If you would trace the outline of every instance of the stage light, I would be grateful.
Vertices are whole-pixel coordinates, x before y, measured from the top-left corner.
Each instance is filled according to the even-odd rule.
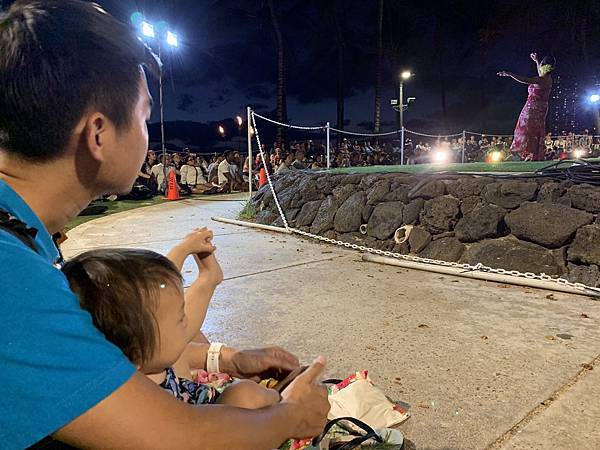
[[[154,38],[155,37],[155,33],[154,28],[151,24],[145,21],[144,20],[141,24],[141,30],[143,35],[150,38]]]
[[[406,70],[401,73],[401,78],[406,81],[412,77],[412,73],[410,71]]]
[[[442,164],[442,163],[446,163],[449,161],[450,157],[449,152],[446,150],[442,148],[435,148],[432,153],[431,159],[433,163]]]
[[[173,47],[178,47],[178,38],[176,34],[170,31],[167,31],[166,40],[167,44]]]
[[[598,94],[593,94],[589,97],[589,101],[594,104],[600,102],[600,95]]]
[[[497,163],[502,161],[503,159],[503,153],[499,151],[492,151],[490,155],[490,161],[494,163]]]
[[[139,12],[134,12],[130,17],[131,23],[137,28],[139,28],[144,20],[144,18],[143,14]]]

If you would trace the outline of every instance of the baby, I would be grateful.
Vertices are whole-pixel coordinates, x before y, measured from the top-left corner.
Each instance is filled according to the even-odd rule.
[[[280,395],[274,390],[265,388],[250,380],[239,380],[226,387],[221,394],[212,386],[193,381],[192,369],[206,369],[207,351],[206,346],[194,344],[193,339],[198,335],[216,286],[222,282],[223,275],[212,244],[212,232],[204,228],[192,233],[169,254],[170,259],[152,251],[136,249],[104,249],[85,252],[66,263],[63,270],[82,307],[91,314],[95,326],[133,362],[140,371],[173,395],[190,404],[225,404],[255,410],[280,402]],[[184,294],[181,271],[184,260],[192,254],[199,268],[199,276]]]

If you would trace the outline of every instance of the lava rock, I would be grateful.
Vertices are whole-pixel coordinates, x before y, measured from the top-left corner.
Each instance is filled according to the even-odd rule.
[[[572,245],[568,249],[568,260],[572,262],[587,264],[593,264],[600,265],[600,226],[589,225],[578,229]]]
[[[600,268],[596,265],[579,265],[570,263],[567,265],[568,273],[563,277],[572,282],[577,283],[581,283],[591,287],[600,287]]]
[[[557,248],[568,242],[579,228],[592,222],[594,218],[591,214],[561,205],[548,203],[524,203],[523,205],[506,216],[506,222],[513,234],[520,239],[530,241],[551,248]]]
[[[391,251],[402,255],[408,255],[410,252],[409,243],[405,242],[401,244],[395,244]]]
[[[580,185],[575,185],[569,189],[566,195],[571,199],[573,207],[587,211],[591,213],[600,213],[600,187],[593,186],[585,184]]]
[[[452,230],[456,222],[460,212],[459,209],[459,201],[451,197],[439,197],[425,202],[423,211],[421,212],[420,221],[432,234],[437,234],[443,232]]]
[[[325,200],[323,200],[315,217],[312,223],[311,229],[311,233],[315,234],[319,234],[325,231],[329,230],[333,228],[333,223],[335,215],[339,205],[335,200],[333,195],[329,195]]]
[[[296,218],[296,226],[308,226],[312,224],[322,203],[321,199],[305,203],[302,207]]]
[[[504,221],[504,217],[506,214],[506,210],[495,205],[487,205],[469,212],[459,220],[455,228],[456,237],[462,242],[475,242],[483,239],[499,237],[505,234],[506,228]]]
[[[370,205],[365,205],[362,210],[362,223],[367,223],[374,209],[374,206]]]
[[[367,234],[378,239],[383,240],[390,238],[396,230],[398,228],[403,225],[403,211],[404,207],[402,203],[398,202],[380,203],[374,210],[369,220],[367,230]]]
[[[274,222],[280,216],[276,213],[269,210],[264,210],[256,214],[255,219],[257,223],[268,225]]]
[[[349,174],[344,177],[340,183],[342,185],[350,184],[354,184],[355,185],[360,183],[364,175],[359,173],[355,174]]]
[[[380,180],[375,183],[372,188],[368,191],[367,196],[367,204],[372,205],[376,204],[382,201],[386,196],[389,192],[390,188],[390,184],[389,180]]]
[[[395,201],[399,201],[405,204],[409,202],[408,197],[408,193],[411,188],[407,185],[403,185],[399,184],[401,185],[396,185],[396,187],[392,187],[389,193],[385,197],[384,201],[389,202]]]
[[[460,208],[463,215],[465,215],[478,208],[480,208],[485,205],[484,201],[478,196],[470,196],[462,199]]]
[[[492,180],[488,178],[478,177],[472,178],[464,178],[447,182],[447,190],[449,194],[459,199],[480,195],[486,185],[492,182]]]
[[[362,211],[366,204],[366,196],[364,192],[360,191],[351,195],[340,207],[335,214],[334,223],[334,229],[339,233],[346,233],[354,231],[357,231],[362,223]]]
[[[440,197],[446,194],[446,185],[443,181],[439,180],[432,180],[430,181],[424,180],[412,188],[408,194],[408,198],[411,200],[418,198],[429,199]]]
[[[506,181],[493,183],[486,185],[483,191],[483,195],[488,202],[495,204],[504,208],[511,209],[517,208],[522,202],[533,200],[537,190],[537,183],[511,180],[512,181]]]
[[[356,192],[356,186],[351,184],[347,184],[345,185],[341,185],[333,189],[333,194],[334,198],[337,204],[340,205],[344,203],[348,198]]]
[[[540,188],[538,195],[538,202],[543,203],[560,203],[567,191],[566,186],[561,183],[552,182],[548,183],[544,183]]]
[[[455,238],[451,237],[447,237],[432,242],[423,250],[419,253],[419,257],[452,262],[456,262],[459,261],[465,251],[466,246]]]
[[[460,262],[475,265],[480,263],[486,266],[494,268],[500,268],[508,270],[516,270],[522,272],[544,273],[553,276],[557,276],[561,275],[563,271],[551,252],[545,248],[535,244],[519,240],[515,238],[505,238],[507,239],[486,240],[472,245],[467,251]]]
[[[419,218],[421,212],[425,203],[425,199],[419,198],[412,201],[407,205],[405,206],[403,214],[404,224],[413,224],[417,222]]]
[[[421,227],[414,227],[411,232],[409,236],[408,242],[410,247],[410,251],[416,254],[420,252],[428,246],[432,240],[431,234],[425,229]]]

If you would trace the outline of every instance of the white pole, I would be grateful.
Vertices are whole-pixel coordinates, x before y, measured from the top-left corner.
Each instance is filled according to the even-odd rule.
[[[462,155],[461,162],[464,163],[465,161],[465,155],[466,137],[466,131],[463,130],[462,135]]]
[[[211,220],[218,222],[231,224],[235,225],[261,229],[269,231],[279,232],[288,234],[292,234],[292,231],[284,228],[273,226],[243,221],[238,220],[219,217],[211,217]]]
[[[478,271],[466,271],[462,268],[442,266],[427,264],[370,254],[366,254],[362,256],[362,260],[365,261],[396,266],[411,269],[422,270],[437,273],[463,277],[467,278],[511,284],[531,287],[575,294],[586,295],[594,297],[600,296],[598,292],[588,289],[579,289],[552,281],[547,281],[535,279],[531,279],[509,275],[504,275]]]
[[[252,198],[253,176],[252,144],[252,132],[251,113],[251,109],[249,105],[247,108],[247,143],[249,163],[249,200],[253,199]]]
[[[327,169],[330,169],[330,122],[327,122],[326,127],[326,143],[327,161]]]
[[[404,158],[405,134],[405,130],[403,126],[401,129],[401,165],[404,165]]]

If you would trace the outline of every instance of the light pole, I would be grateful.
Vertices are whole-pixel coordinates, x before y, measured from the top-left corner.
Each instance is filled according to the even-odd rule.
[[[400,129],[403,129],[403,112],[405,107],[404,102],[404,91],[403,93],[404,82],[409,80],[413,75],[410,71],[406,70],[400,74],[399,93],[399,105]]]
[[[166,22],[162,21],[155,26],[144,19],[142,13],[134,13],[131,17],[132,23],[140,29],[143,38],[149,45],[149,41],[156,40],[158,55],[162,64],[162,53],[163,41],[168,46],[176,49],[179,45],[179,40],[177,34],[169,30]],[[162,69],[159,74],[159,100],[160,118],[161,140],[162,161],[163,167],[164,182],[166,182],[166,155],[165,138],[164,115],[164,103],[163,82]]]

